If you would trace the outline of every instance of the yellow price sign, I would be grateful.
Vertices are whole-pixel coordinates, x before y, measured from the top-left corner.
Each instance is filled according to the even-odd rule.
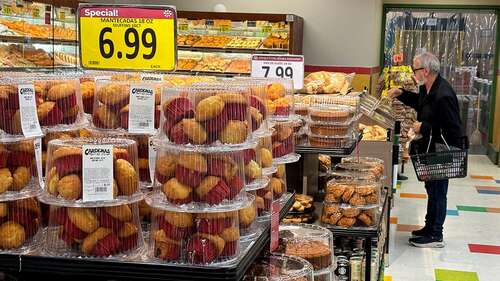
[[[89,5],[81,4],[78,11],[79,19],[80,59],[82,67],[92,69],[146,70],[170,71],[175,69],[177,55],[176,44],[176,11],[174,7],[168,6],[157,6],[137,7],[116,5],[112,6],[100,5]]]

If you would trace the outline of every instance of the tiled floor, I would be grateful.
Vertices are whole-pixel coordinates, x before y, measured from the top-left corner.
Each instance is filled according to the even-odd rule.
[[[412,247],[408,244],[411,229],[424,224],[426,201],[420,194],[426,194],[422,183],[417,181],[412,166],[406,167],[405,174],[409,179],[400,183],[401,187],[396,190],[394,208],[391,214],[392,219],[389,266],[385,269],[386,280],[405,281],[500,281],[500,194],[496,192],[486,192],[500,190],[500,168],[494,165],[484,156],[470,156],[469,161],[469,176],[464,179],[455,179],[450,181],[448,196],[448,215],[446,219],[444,236],[446,247],[442,249],[423,249]]]

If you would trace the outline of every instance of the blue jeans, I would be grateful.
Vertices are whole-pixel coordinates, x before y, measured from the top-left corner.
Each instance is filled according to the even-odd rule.
[[[437,238],[443,238],[443,225],[446,217],[447,211],[447,195],[449,180],[438,180],[436,181],[429,181],[425,182],[425,187],[428,195],[427,208],[427,213],[425,217],[425,227],[430,235]]]

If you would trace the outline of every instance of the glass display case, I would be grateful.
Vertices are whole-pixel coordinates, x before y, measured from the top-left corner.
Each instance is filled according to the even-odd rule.
[[[58,7],[43,3],[24,1],[4,1],[1,7],[0,16],[0,69],[6,71],[14,70],[37,69],[76,68],[78,64],[77,43],[77,34],[75,10],[67,7]]]

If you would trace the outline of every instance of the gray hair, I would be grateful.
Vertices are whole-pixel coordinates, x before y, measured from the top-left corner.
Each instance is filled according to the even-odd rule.
[[[438,74],[440,71],[440,63],[437,57],[433,54],[429,52],[426,52],[416,55],[414,59],[419,61],[421,65],[419,66],[427,69],[432,74]]]

